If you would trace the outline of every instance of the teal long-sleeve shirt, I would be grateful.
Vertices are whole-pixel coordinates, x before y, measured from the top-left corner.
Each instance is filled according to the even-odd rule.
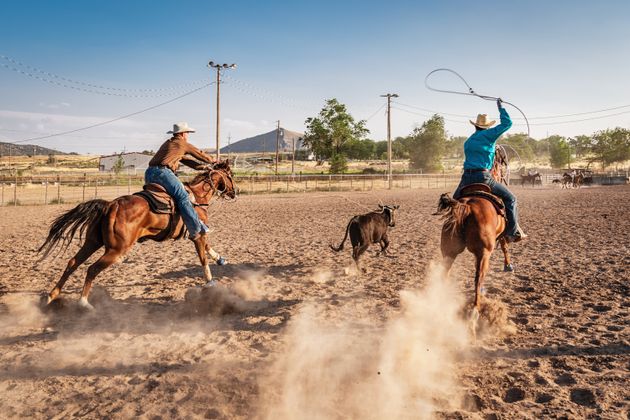
[[[464,169],[491,169],[494,161],[495,153],[495,144],[499,137],[512,126],[512,122],[505,108],[500,107],[500,124],[495,127],[484,130],[479,130],[472,134],[464,143],[464,152],[465,156]]]

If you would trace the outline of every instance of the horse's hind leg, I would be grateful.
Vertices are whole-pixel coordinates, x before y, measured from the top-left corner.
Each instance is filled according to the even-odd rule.
[[[100,258],[88,268],[87,273],[79,303],[79,305],[88,309],[94,309],[88,301],[88,297],[91,289],[94,278],[102,271],[121,259],[124,254],[123,250],[115,248],[108,248]]]
[[[481,302],[481,290],[485,276],[488,270],[489,266],[491,251],[485,249],[479,254],[476,253],[476,261],[475,284],[474,283],[475,289],[474,308],[478,311],[480,310]]]
[[[507,272],[512,272],[515,270],[514,269],[511,263],[509,253],[508,244],[505,238],[503,237],[499,240],[504,257],[504,271]]]
[[[102,246],[101,241],[86,239],[86,241],[74,257],[69,260],[66,268],[60,279],[49,294],[47,304],[49,304],[58,297],[65,283],[72,273],[94,253]]]

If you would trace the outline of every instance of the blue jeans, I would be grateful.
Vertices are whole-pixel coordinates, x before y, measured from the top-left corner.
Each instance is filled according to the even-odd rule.
[[[518,223],[517,198],[510,192],[506,186],[494,180],[489,172],[468,172],[464,171],[459,185],[452,196],[456,199],[460,198],[460,190],[466,186],[475,183],[481,183],[486,184],[491,188],[491,192],[499,197],[503,200],[506,210],[507,224],[505,230],[505,235],[510,236],[517,235]]]
[[[208,228],[200,221],[199,217],[190,201],[188,193],[185,189],[183,183],[169,168],[157,167],[152,166],[147,169],[145,173],[145,182],[158,184],[164,187],[168,193],[175,200],[176,204],[191,237],[201,232],[207,232]]]

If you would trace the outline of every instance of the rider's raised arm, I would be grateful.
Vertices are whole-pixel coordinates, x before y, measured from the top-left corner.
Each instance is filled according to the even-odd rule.
[[[187,147],[186,152],[196,158],[204,162],[209,163],[214,163],[215,159],[211,156],[205,153],[191,144],[187,143],[186,145]]]
[[[496,141],[502,134],[512,127],[512,121],[509,115],[504,107],[500,106],[499,108],[500,114],[500,124],[495,127],[484,130],[484,135],[492,141]]]

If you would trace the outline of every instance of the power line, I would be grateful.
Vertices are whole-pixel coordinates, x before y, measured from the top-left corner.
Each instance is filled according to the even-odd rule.
[[[173,93],[173,91],[181,90],[193,86],[197,86],[202,83],[206,83],[206,79],[199,80],[179,85],[163,88],[119,88],[93,84],[67,78],[23,63],[10,57],[0,54],[0,58],[5,60],[19,67],[25,68],[32,72],[46,75],[46,76],[69,83],[96,89],[107,90],[111,90],[119,92],[167,92],[166,95]],[[1,63],[2,66],[27,76],[50,83],[79,90],[80,88],[69,86],[65,84],[37,76],[29,72]],[[89,90],[85,90],[92,93],[110,94],[114,93],[100,92]],[[119,96],[127,96],[125,95],[116,95]]]
[[[14,144],[46,139],[59,136],[73,133],[101,126],[108,124],[155,109],[162,106],[176,101],[199,91],[215,83],[214,82],[210,82],[201,87],[195,89],[186,93],[156,105],[128,114],[109,120],[95,124],[80,128],[63,132],[42,136],[30,138],[12,142]]]
[[[376,111],[367,118],[365,120],[366,122],[370,120],[378,114],[386,105],[386,103],[383,103]]]

